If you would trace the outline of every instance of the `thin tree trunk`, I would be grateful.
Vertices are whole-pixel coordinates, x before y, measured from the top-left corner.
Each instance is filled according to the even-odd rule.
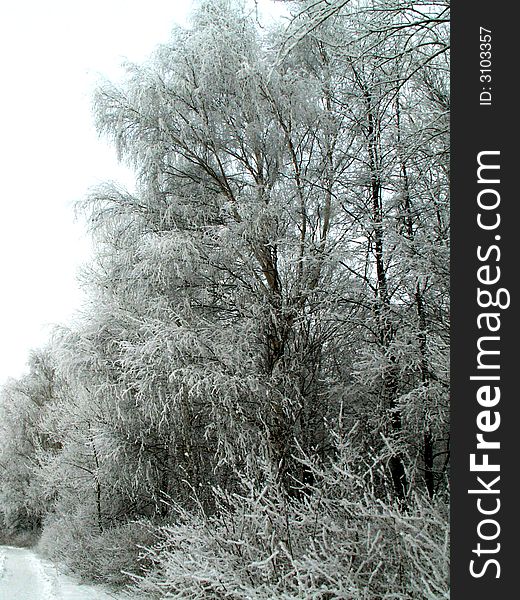
[[[89,434],[90,442],[92,447],[95,464],[96,468],[95,479],[96,507],[97,515],[97,523],[100,533],[103,533],[102,516],[102,509],[101,502],[102,494],[101,485],[99,477],[100,464],[99,462],[96,445],[92,434],[91,429],[90,423],[88,423]]]
[[[379,157],[377,145],[377,133],[372,98],[367,89],[363,86],[366,102],[368,126],[367,130],[370,173],[370,187],[372,207],[373,233],[373,241],[375,254],[377,285],[379,304],[376,308],[379,321],[380,342],[389,362],[390,366],[383,374],[383,404],[390,417],[391,430],[395,438],[399,439],[402,431],[402,419],[396,404],[399,390],[399,385],[396,360],[391,347],[395,334],[395,329],[389,318],[390,301],[384,256],[383,221],[383,214],[381,194],[381,184],[379,172]],[[390,459],[389,466],[395,493],[400,502],[404,502],[407,494],[407,482],[405,466],[401,453],[397,450]]]
[[[400,108],[399,95],[396,100],[396,110],[398,143],[401,165],[401,173],[403,184],[403,195],[404,223],[405,235],[414,249],[415,236],[413,226],[413,214],[411,200],[407,165],[402,153]],[[414,297],[419,327],[418,336],[420,359],[421,382],[428,391],[430,380],[427,349],[426,316],[424,306],[424,301],[419,281],[417,281]],[[425,423],[423,438],[424,481],[429,497],[432,498],[435,492],[434,467],[434,439],[429,424]]]

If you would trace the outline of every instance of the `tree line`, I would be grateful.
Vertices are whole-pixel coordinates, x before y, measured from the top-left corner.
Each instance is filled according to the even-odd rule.
[[[449,5],[444,2],[393,0],[305,0],[287,3],[292,17],[265,30],[258,25],[254,7],[234,0],[201,0],[188,28],[175,27],[170,38],[144,65],[127,65],[127,79],[118,85],[105,81],[94,94],[95,125],[136,173],[135,193],[109,182],[91,191],[79,207],[93,237],[96,256],[81,276],[88,298],[72,327],[57,327],[47,347],[33,353],[28,374],[3,386],[0,407],[0,509],[4,532],[39,531],[41,550],[83,576],[117,584],[130,583],[150,595],[186,598],[386,598],[447,598],[449,429]]]

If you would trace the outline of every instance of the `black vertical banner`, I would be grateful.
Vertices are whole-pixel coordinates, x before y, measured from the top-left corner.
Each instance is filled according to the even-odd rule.
[[[516,281],[519,276],[520,198],[519,102],[516,96],[520,32],[510,4],[502,1],[489,2],[457,0],[453,5],[451,28],[452,54],[452,262],[452,473],[452,599],[495,600],[518,597],[519,560],[520,468],[520,403],[519,305]]]

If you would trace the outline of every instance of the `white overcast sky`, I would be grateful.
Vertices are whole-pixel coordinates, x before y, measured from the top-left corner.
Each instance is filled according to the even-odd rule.
[[[89,259],[91,248],[82,224],[74,222],[72,206],[92,185],[110,179],[131,185],[131,174],[117,163],[113,150],[98,138],[93,126],[90,109],[90,95],[100,75],[114,79],[121,75],[120,65],[124,59],[139,62],[146,58],[158,43],[166,41],[174,22],[185,23],[192,5],[191,0],[29,0],[18,2],[13,1],[0,3],[0,203],[0,384],[9,376],[18,376],[24,372],[29,350],[45,343],[51,324],[68,322],[81,302],[81,292],[76,282],[78,267]],[[260,0],[263,7],[273,6],[269,0]]]

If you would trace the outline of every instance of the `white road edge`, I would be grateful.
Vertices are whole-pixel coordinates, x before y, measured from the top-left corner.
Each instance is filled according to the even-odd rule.
[[[62,574],[49,562],[41,558],[33,550],[0,545],[0,600],[103,600],[126,599],[135,600],[126,595],[115,595],[102,587],[84,585],[79,583],[71,577]]]

